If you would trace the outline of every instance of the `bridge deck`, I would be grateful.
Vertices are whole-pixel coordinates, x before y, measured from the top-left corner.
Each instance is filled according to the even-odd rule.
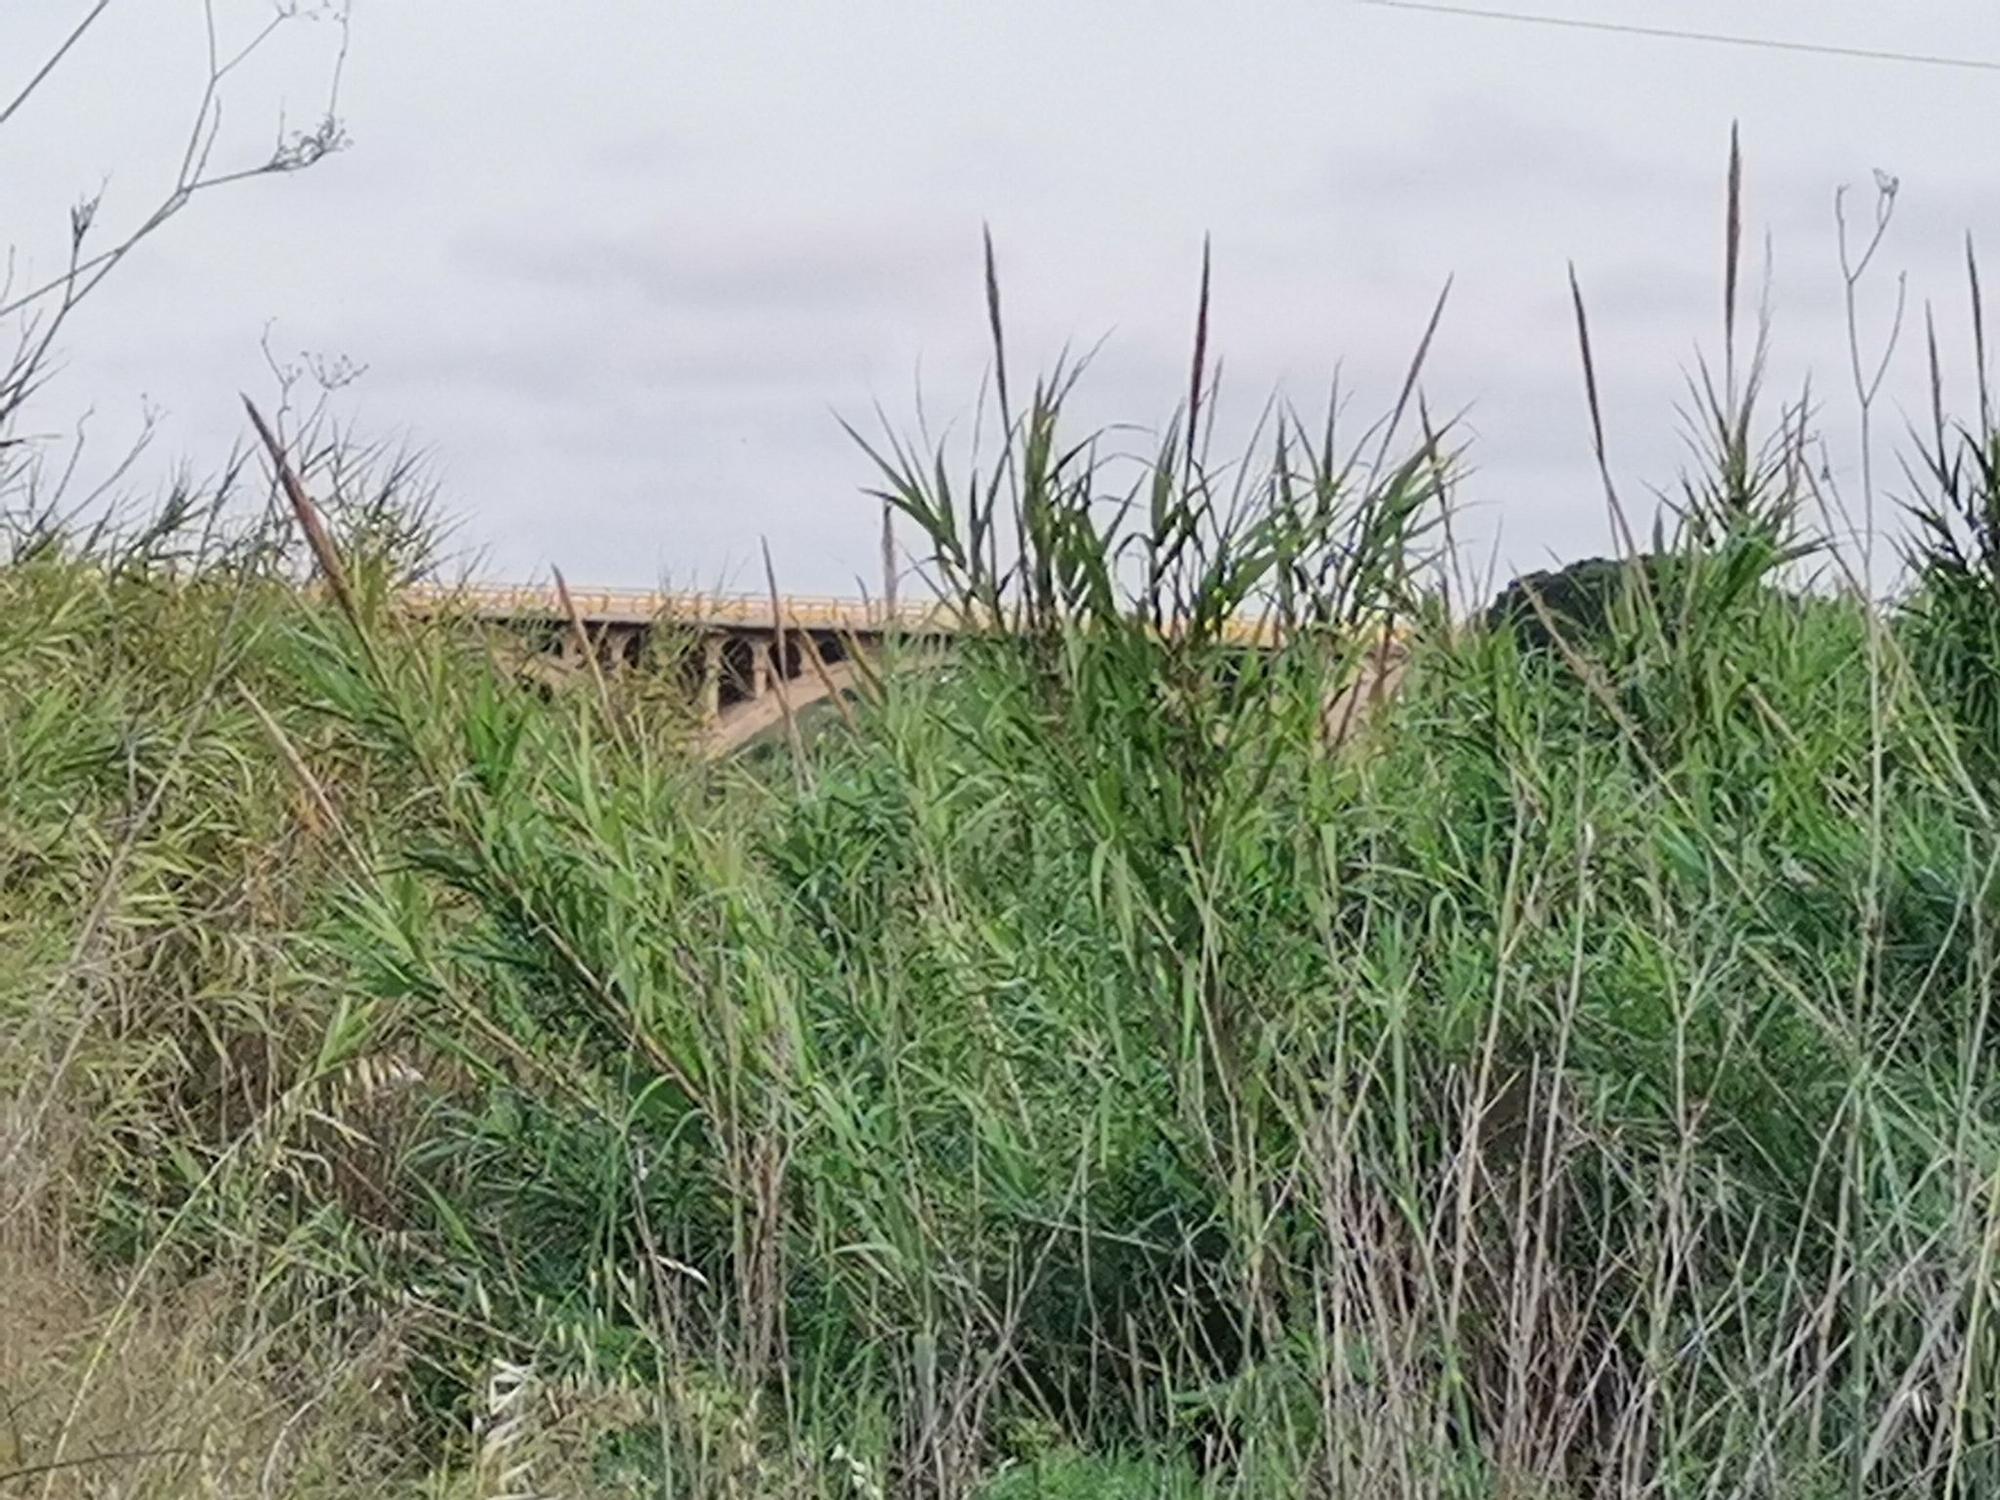
[[[634,589],[572,588],[569,594],[579,616],[588,624],[649,625],[663,621],[700,627],[773,630],[779,627],[769,595],[658,591]],[[893,624],[905,629],[933,632],[956,628],[953,616],[940,605],[900,606],[892,613],[880,603],[829,596],[780,596],[784,627],[876,633]],[[486,619],[566,619],[559,593],[553,586],[506,584],[461,584],[457,585],[419,585],[405,591],[405,598],[420,607],[457,608]]]
[[[969,628],[960,614],[941,602],[887,609],[880,603],[826,596],[736,595],[617,589],[570,590],[567,608],[561,591],[552,586],[465,584],[421,586],[404,591],[403,604],[420,614],[467,615],[507,628],[531,627],[546,648],[560,644],[561,673],[575,669],[577,647],[607,662],[637,661],[656,625],[678,626],[697,638],[700,649],[680,664],[705,724],[705,751],[721,756],[824,697],[842,697],[858,689],[884,637],[896,632],[933,643]],[[1326,704],[1329,744],[1346,739],[1354,722],[1400,680],[1403,658],[1394,621],[1385,621],[1386,637],[1364,630],[1360,639],[1374,641],[1357,678]],[[1245,649],[1271,648],[1283,639],[1277,620],[1240,616],[1225,630],[1228,641]],[[584,628],[580,633],[566,628],[571,608]]]
[[[769,595],[589,588],[569,590],[578,615],[586,625],[647,626],[663,622],[706,630],[774,632],[781,628],[875,636],[894,629],[907,634],[934,636],[959,634],[968,628],[959,611],[943,603],[900,604],[892,611],[882,603],[831,596],[780,596],[778,618]],[[501,584],[418,585],[404,592],[406,600],[419,608],[458,609],[488,620],[562,620],[567,616],[554,586]],[[1273,621],[1248,617],[1230,623],[1228,638],[1246,645],[1273,645],[1278,633]]]

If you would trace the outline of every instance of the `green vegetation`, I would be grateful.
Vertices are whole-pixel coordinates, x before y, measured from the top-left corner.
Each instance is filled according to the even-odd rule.
[[[687,708],[648,665],[554,692],[517,681],[473,624],[399,615],[393,586],[425,565],[425,535],[362,470],[307,465],[332,541],[183,504],[133,536],[21,532],[0,591],[0,1483],[47,1494],[906,1496],[1980,1496],[2000,1482],[2000,1077],[1994,1043],[2000,843],[1990,802],[2000,555],[1978,529],[1993,500],[1992,426],[1937,427],[1912,598],[1892,609],[1817,585],[1805,424],[1788,414],[1761,447],[1755,375],[1709,401],[1713,456],[1649,568],[1626,570],[1585,632],[1524,589],[1528,612],[1467,629],[1425,583],[1456,460],[1413,401],[1355,446],[1287,414],[1230,466],[1192,442],[1209,390],[1198,353],[1190,406],[1150,460],[1120,466],[1063,427],[1064,374],[1002,411],[1005,451],[962,483],[931,455],[879,444],[883,495],[929,537],[941,588],[1014,630],[965,643],[942,672],[891,657],[856,719],[721,765],[691,754]],[[1410,627],[1406,686],[1359,734],[1330,741],[1322,716],[1387,614]],[[1223,627],[1246,609],[1286,624],[1281,648],[1245,652]]]
[[[1021,634],[968,645],[947,674],[887,671],[888,692],[790,756],[706,766],[644,669],[553,698],[515,683],[470,625],[402,620],[389,605],[410,535],[346,525],[351,610],[300,593],[265,527],[180,557],[194,521],[86,550],[43,536],[0,573],[7,1280],[5,1469],[64,1493],[1279,1495],[1982,1494],[1999,1478],[1993,877],[2000,846],[1973,763],[1992,731],[1932,608],[1896,615],[1772,586],[1798,496],[1773,479],[1737,526],[1683,537],[1611,630],[1535,652],[1508,630],[1458,631],[1409,581],[1451,464],[1434,438],[1397,461],[1345,466],[1288,420],[1232,499],[1172,433],[1110,529],[1104,465],[1060,440],[1060,381],[1013,421],[1018,442],[963,500],[892,451],[887,492],[933,534],[951,588],[1017,610]],[[1321,629],[1386,608],[1417,621],[1409,687],[1359,743],[1324,745],[1320,701],[1352,663]],[[1296,622],[1287,649],[1246,656],[1218,626],[1257,600]],[[1011,511],[1027,540],[1018,565],[992,561]]]

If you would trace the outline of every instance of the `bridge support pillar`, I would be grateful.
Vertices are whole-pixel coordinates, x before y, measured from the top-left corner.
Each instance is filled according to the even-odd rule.
[[[703,723],[714,725],[720,717],[721,685],[723,666],[723,638],[716,635],[706,635],[702,642],[703,658],[700,688],[700,710]]]
[[[753,701],[762,701],[771,690],[772,665],[770,644],[759,640],[753,645],[750,695]]]

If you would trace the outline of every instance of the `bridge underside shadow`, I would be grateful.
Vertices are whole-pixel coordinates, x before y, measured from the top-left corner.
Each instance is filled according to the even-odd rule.
[[[752,626],[702,627],[675,622],[583,622],[491,619],[518,641],[517,668],[548,688],[571,686],[588,670],[584,642],[602,672],[657,670],[676,680],[697,712],[701,753],[710,757],[727,756],[783,725],[785,718],[839,699],[865,694],[879,675],[872,663],[882,655],[882,635],[827,629],[769,629]]]
[[[576,596],[537,589],[415,590],[408,602],[421,613],[464,613],[502,629],[519,643],[522,670],[552,687],[572,680],[594,660],[600,672],[657,671],[677,680],[695,711],[703,755],[728,756],[815,706],[866,692],[881,679],[877,665],[890,641],[930,656],[963,634],[950,615],[934,607],[901,610],[843,600],[783,600],[603,592]],[[1406,638],[1390,626],[1324,689],[1321,737],[1329,750],[1350,741],[1401,684],[1407,663]],[[1233,633],[1231,643],[1250,653],[1277,644],[1263,623],[1248,621]]]

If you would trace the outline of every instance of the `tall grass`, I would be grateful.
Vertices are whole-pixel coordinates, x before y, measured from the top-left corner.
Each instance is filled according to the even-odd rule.
[[[1994,825],[1979,769],[1992,749],[1977,613],[1936,551],[1908,611],[1786,582],[1815,555],[1803,421],[1762,418],[1754,373],[1698,385],[1714,442],[1656,566],[1628,575],[1600,628],[1467,627],[1431,588],[1457,457],[1414,393],[1364,434],[1279,408],[1242,458],[1210,452],[1205,316],[1183,411],[1141,460],[1069,429],[1070,369],[1014,400],[991,269],[1001,448],[969,474],[891,437],[869,443],[885,497],[927,535],[935,582],[972,619],[1011,627],[967,639],[943,668],[891,651],[882,694],[783,754],[708,764],[642,667],[554,691],[521,682],[470,622],[402,616],[392,586],[420,565],[390,494],[330,514],[314,564],[340,586],[298,590],[298,544],[274,524],[220,537],[192,506],[134,547],[45,535],[0,573],[1,1240],[19,1287],[0,1312],[1,1476],[47,1494],[1983,1496],[2000,1483]],[[1328,736],[1324,711],[1392,625],[1407,643],[1405,686],[1356,736]],[[1960,511],[1972,476],[1940,415],[1933,473]],[[314,521],[336,477],[307,468],[294,509]],[[1247,612],[1274,622],[1265,650],[1240,643]]]

